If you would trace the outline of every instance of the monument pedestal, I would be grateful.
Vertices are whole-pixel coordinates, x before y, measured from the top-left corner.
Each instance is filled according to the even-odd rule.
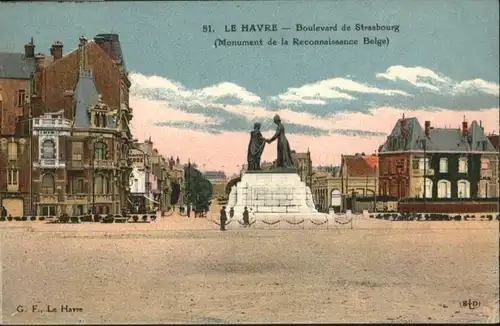
[[[261,220],[274,220],[278,218],[291,220],[309,218],[327,218],[328,214],[319,213],[315,209],[311,191],[300,179],[299,175],[292,170],[265,170],[263,171],[248,171],[242,177],[240,182],[232,188],[229,197],[227,208],[226,206],[228,218],[230,209],[234,208],[234,220],[242,220],[244,208],[248,208],[250,219]]]

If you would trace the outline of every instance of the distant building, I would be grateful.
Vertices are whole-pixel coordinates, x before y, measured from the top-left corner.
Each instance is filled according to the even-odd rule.
[[[311,182],[310,178],[312,171],[312,163],[311,156],[309,148],[307,152],[296,152],[292,149],[292,158],[294,165],[297,170],[302,182],[306,183],[309,186]]]
[[[354,155],[342,155],[340,167],[325,167],[325,171],[320,171],[313,173],[311,189],[314,201],[320,210],[327,211],[330,207],[337,211],[344,211],[348,209],[355,210],[354,198],[363,198],[370,197],[374,203],[377,188],[376,167],[377,157],[374,155],[366,155],[356,154]]]
[[[498,196],[498,153],[485,133],[481,124],[473,121],[470,126],[464,121],[461,128],[435,128],[431,127],[430,121],[426,121],[423,129],[416,118],[408,118],[404,118],[398,120],[387,140],[379,149],[379,192],[384,195],[390,195],[399,198],[428,198],[434,200],[450,198],[482,198]]]
[[[30,93],[30,86],[34,77],[35,69],[35,56],[33,40],[25,45],[25,49],[24,53],[18,53],[0,52],[0,135],[14,135],[18,119],[22,117],[25,106],[29,103]]]
[[[224,171],[207,171],[203,173],[203,176],[213,184],[224,184],[228,182],[227,177]]]

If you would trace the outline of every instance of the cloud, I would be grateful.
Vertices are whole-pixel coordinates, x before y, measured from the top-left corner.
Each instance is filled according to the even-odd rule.
[[[398,65],[389,67],[385,73],[379,73],[375,76],[380,79],[385,79],[397,82],[398,81],[402,81],[407,82],[416,87],[428,90],[435,92],[446,93],[450,95],[459,94],[468,94],[476,92],[492,95],[498,97],[500,85],[480,79],[468,80],[458,82],[446,76],[441,75],[427,68],[421,67],[407,67]]]
[[[458,93],[465,93],[469,91],[473,90],[484,93],[493,95],[498,97],[500,88],[498,84],[493,83],[485,81],[481,79],[473,79],[475,80],[463,81],[454,86],[454,90]]]
[[[396,95],[411,96],[407,93],[399,90],[381,89],[365,84],[356,82],[352,80],[343,78],[333,78],[310,84],[307,84],[297,88],[290,88],[284,93],[270,98],[275,101],[278,101],[282,104],[295,104],[300,103],[305,104],[322,105],[327,104],[327,100],[353,100],[357,98],[347,93],[365,93],[380,94],[390,96]]]
[[[233,83],[225,82],[213,85],[205,88],[197,89],[188,89],[180,83],[172,81],[166,78],[158,76],[146,76],[139,73],[131,73],[130,76],[132,84],[132,92],[137,96],[153,99],[161,99],[169,101],[172,103],[182,103],[186,101],[197,103],[216,103],[224,102],[224,99],[231,101],[236,100],[237,103],[255,104],[260,102],[260,97]]]
[[[147,76],[140,74],[130,74],[133,84],[131,96],[141,102],[141,112],[135,116],[148,126],[156,125],[166,128],[181,128],[213,134],[222,134],[226,132],[249,132],[254,122],[258,121],[263,124],[262,130],[273,132],[275,127],[272,122],[272,117],[276,114],[280,115],[285,125],[287,134],[311,136],[344,135],[360,137],[381,137],[386,135],[387,131],[379,128],[379,124],[364,121],[376,112],[380,115],[384,108],[391,108],[392,112],[398,109],[408,114],[436,110],[468,112],[474,110],[482,110],[498,106],[498,85],[481,79],[456,82],[450,78],[423,67],[391,66],[384,73],[376,74],[373,85],[341,77],[332,78],[290,89],[281,94],[262,98],[239,85],[225,82],[198,89],[189,89],[180,83],[158,76]],[[358,118],[345,120],[346,114]],[[394,117],[385,117],[393,123]]]
[[[486,132],[498,131],[499,122],[498,107],[480,111],[468,111],[460,112],[438,108],[430,108],[429,110],[413,111],[391,107],[381,107],[368,110],[368,114],[356,112],[348,112],[340,113],[328,119],[318,126],[334,129],[340,126],[345,130],[355,130],[365,125],[371,131],[380,133],[380,135],[359,137],[347,134],[329,133],[319,136],[307,134],[287,134],[291,147],[298,152],[305,152],[309,147],[314,165],[338,165],[341,154],[353,154],[357,152],[373,153],[375,149],[385,141],[387,135],[392,129],[396,121],[404,113],[406,117],[417,117],[422,125],[425,120],[430,120],[432,125],[436,127],[459,127],[464,114],[469,121],[481,119]],[[176,126],[161,126],[145,121],[168,121],[168,115],[175,111],[169,111],[164,115],[159,115],[157,108],[151,108],[150,104],[132,96],[130,105],[142,114],[135,114],[132,123],[134,134],[141,142],[151,136],[155,147],[165,156],[179,156],[183,162],[187,162],[189,157],[192,161],[199,163],[200,168],[204,170],[224,170],[230,175],[239,171],[238,165],[245,164],[249,135],[247,131],[206,132],[204,120],[192,122],[198,124],[199,129],[186,129],[179,120]],[[289,111],[287,119],[287,111],[282,111],[284,123],[291,121],[300,121],[304,124],[311,124],[315,118],[311,115]],[[271,161],[275,159],[276,151],[276,143],[266,146],[262,160]],[[273,131],[263,131],[264,135],[269,137]],[[196,113],[183,113],[190,116]],[[215,122],[211,119],[209,124]]]
[[[398,65],[396,66],[392,66],[387,69],[385,73],[380,73],[376,74],[376,78],[384,78],[389,80],[396,81],[400,80],[409,82],[415,86],[429,89],[433,91],[439,91],[438,85],[449,83],[449,79],[440,76],[431,70],[426,68],[420,67],[406,67]]]

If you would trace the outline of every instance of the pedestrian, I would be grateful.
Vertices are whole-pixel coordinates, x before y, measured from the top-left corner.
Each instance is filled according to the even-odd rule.
[[[227,219],[226,211],[226,207],[224,205],[220,211],[220,229],[221,231],[225,231],[226,230],[225,227]]]
[[[234,209],[235,208],[231,207],[229,212],[230,218],[233,218],[234,216]]]
[[[244,207],[243,218],[243,225],[244,227],[248,227],[250,226],[249,221],[249,213],[247,207]]]

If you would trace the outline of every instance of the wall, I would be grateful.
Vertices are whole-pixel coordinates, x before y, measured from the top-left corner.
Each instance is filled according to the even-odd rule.
[[[384,154],[379,154],[379,179],[378,186],[380,195],[386,195],[401,198],[406,197],[410,195],[410,174],[411,168],[410,155],[409,153],[393,154]],[[398,162],[402,164],[402,168],[399,175],[396,167]]]
[[[18,90],[25,90],[25,94],[28,95],[29,91],[29,80],[5,79],[0,79],[0,97],[2,102],[2,106],[0,109],[0,135],[14,135],[17,118],[23,115],[23,108],[17,107],[17,95]]]
[[[435,202],[428,201],[424,202],[415,202],[405,203],[403,202],[399,203],[399,211],[402,212],[431,213],[452,213],[456,214],[465,213],[498,212],[498,203],[494,201],[484,202],[486,201],[465,201]]]
[[[68,111],[68,102],[63,95],[66,90],[74,90],[77,84],[79,68],[78,61],[79,50],[74,50],[48,66],[44,70],[43,77],[39,79],[37,74],[37,89],[42,89],[42,99],[46,110],[57,111],[64,108],[66,117],[71,118]],[[98,93],[102,94],[104,102],[113,110],[120,108],[120,92],[121,80],[120,69],[104,51],[96,43],[88,42],[86,48],[88,59],[88,67],[93,73],[96,86]]]

